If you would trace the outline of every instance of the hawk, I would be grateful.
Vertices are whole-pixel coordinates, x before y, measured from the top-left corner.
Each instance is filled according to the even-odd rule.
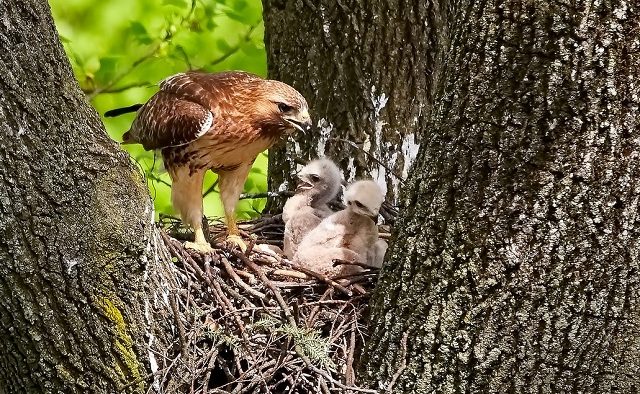
[[[290,85],[274,80],[266,80],[250,73],[234,71],[217,73],[188,72],[176,74],[162,81],[158,92],[140,107],[131,128],[123,135],[123,143],[140,143],[147,150],[161,150],[164,164],[172,180],[171,191],[172,204],[184,222],[193,228],[195,235],[194,242],[187,242],[184,246],[208,253],[211,249],[202,229],[203,205],[202,190],[205,172],[211,170],[217,173],[221,200],[223,205],[228,232],[227,240],[245,248],[236,223],[235,208],[250,169],[258,154],[273,145],[280,137],[296,130],[310,131],[311,123],[306,99]]]

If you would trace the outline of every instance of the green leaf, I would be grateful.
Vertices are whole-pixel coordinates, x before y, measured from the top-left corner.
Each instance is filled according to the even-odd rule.
[[[129,27],[129,32],[134,38],[138,42],[144,44],[149,44],[153,41],[148,32],[143,24],[137,21],[132,21]]]
[[[180,8],[185,8],[189,5],[188,4],[186,0],[163,0],[163,3],[161,4],[165,5],[174,6]]]
[[[100,66],[95,75],[95,78],[99,85],[103,85],[109,83],[113,78],[115,76],[117,63],[119,59],[114,56],[107,56],[99,59]]]
[[[225,53],[231,50],[231,47],[225,39],[221,38],[220,38],[216,40],[216,46],[219,51],[223,53]]]

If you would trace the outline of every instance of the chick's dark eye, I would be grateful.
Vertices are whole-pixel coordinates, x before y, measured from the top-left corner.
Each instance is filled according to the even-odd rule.
[[[360,208],[364,208],[364,205],[358,201],[355,201],[355,205]]]
[[[283,113],[289,112],[294,108],[286,104],[282,103],[277,103],[279,111]]]
[[[321,179],[320,178],[319,176],[314,174],[315,175],[311,175],[311,177],[310,177],[312,181],[317,182]]]

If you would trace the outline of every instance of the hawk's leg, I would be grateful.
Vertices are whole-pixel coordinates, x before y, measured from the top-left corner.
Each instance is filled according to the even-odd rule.
[[[218,172],[219,180],[220,195],[224,208],[228,231],[227,241],[237,245],[244,251],[247,249],[246,243],[241,239],[235,216],[235,209],[249,172],[252,163],[243,163],[236,169],[232,171],[226,171],[222,170]]]
[[[203,231],[203,210],[202,187],[204,176],[204,171],[193,173],[187,168],[181,167],[170,172],[172,179],[172,185],[171,194],[173,207],[178,211],[184,223],[193,228],[195,237],[194,242],[187,242],[184,244],[185,248],[194,249],[204,253],[209,252],[213,250],[206,238]]]
[[[208,253],[214,250],[213,249],[205,237],[202,227],[195,229],[195,237],[194,242],[188,242],[190,241],[185,242],[184,247],[186,248],[193,249],[199,251],[203,253]]]

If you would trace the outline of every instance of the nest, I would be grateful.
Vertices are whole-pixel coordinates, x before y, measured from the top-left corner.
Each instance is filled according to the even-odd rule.
[[[216,247],[213,253],[204,255],[184,248],[181,241],[188,236],[177,220],[164,218],[160,223],[163,238],[175,264],[178,280],[176,297],[170,297],[175,329],[175,344],[164,354],[156,354],[156,359],[162,360],[154,385],[157,392],[226,393],[315,393],[378,392],[358,387],[356,376],[357,360],[367,338],[364,324],[369,297],[377,278],[377,272],[373,269],[342,278],[328,278],[299,266],[259,245],[281,245],[284,225],[278,215],[242,223],[245,239],[251,239],[247,252],[225,247],[223,243],[224,228],[221,222],[208,223]]]

